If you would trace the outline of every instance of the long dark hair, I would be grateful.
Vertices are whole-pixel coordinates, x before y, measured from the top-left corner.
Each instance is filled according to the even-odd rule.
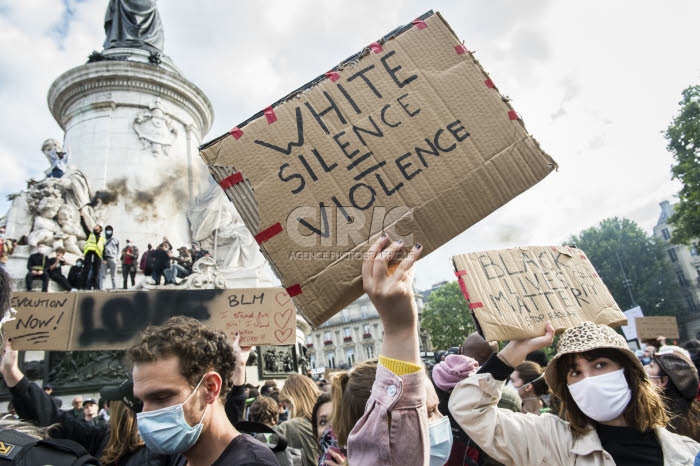
[[[561,417],[569,422],[572,432],[579,434],[585,433],[591,425],[597,423],[583,413],[573,399],[566,383],[568,372],[575,367],[575,359],[579,354],[589,362],[601,357],[610,359],[620,365],[624,370],[624,374],[632,393],[631,400],[623,413],[624,418],[628,425],[641,432],[658,427],[665,427],[669,420],[668,414],[661,398],[644,371],[632,363],[621,351],[611,348],[600,348],[581,353],[564,354],[557,366],[556,378],[559,382],[553,389],[555,393],[561,400]]]

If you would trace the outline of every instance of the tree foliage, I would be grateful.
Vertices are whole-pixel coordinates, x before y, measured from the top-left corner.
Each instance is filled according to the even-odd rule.
[[[681,315],[683,307],[679,285],[670,263],[666,258],[666,253],[663,243],[656,238],[646,233],[634,222],[628,219],[611,218],[603,220],[597,227],[592,227],[569,239],[569,243],[584,251],[620,307],[624,310],[640,305],[645,315]],[[625,273],[628,280],[628,287],[625,286]],[[630,295],[630,290],[634,299],[633,303]]]
[[[433,346],[436,350],[445,349],[462,344],[468,334],[476,330],[468,305],[461,292],[458,282],[449,282],[432,292],[426,300],[422,315],[421,326],[430,336]]]
[[[669,221],[674,227],[672,241],[677,244],[688,244],[700,236],[700,163],[699,159],[700,153],[700,85],[687,87],[683,92],[683,99],[679,103],[681,107],[679,114],[675,117],[665,134],[668,144],[667,148],[674,156],[676,163],[672,168],[673,178],[678,179],[683,185],[678,197],[679,201],[672,216]]]

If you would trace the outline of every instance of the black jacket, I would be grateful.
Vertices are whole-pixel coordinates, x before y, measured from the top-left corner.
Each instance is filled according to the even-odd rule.
[[[75,419],[66,412],[57,408],[49,396],[37,384],[30,383],[25,376],[16,386],[9,389],[17,412],[21,419],[35,423],[42,427],[49,426],[56,423],[60,424],[60,430],[56,436],[76,441],[85,447],[91,455],[100,458],[109,440],[109,427],[93,425],[83,420]],[[119,466],[172,466],[177,458],[177,455],[161,455],[152,453],[145,446],[119,459]]]

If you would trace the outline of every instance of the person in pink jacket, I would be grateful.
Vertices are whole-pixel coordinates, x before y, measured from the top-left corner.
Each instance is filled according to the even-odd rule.
[[[384,233],[370,248],[362,266],[363,287],[380,315],[384,328],[384,339],[376,376],[364,415],[355,425],[348,438],[348,464],[353,465],[371,464],[376,465],[408,464],[441,465],[445,463],[450,453],[452,438],[448,419],[442,416],[437,409],[438,401],[434,388],[428,379],[419,356],[418,315],[413,292],[413,265],[423,251],[420,244],[413,245],[408,254],[392,272],[389,266],[390,260],[401,251],[404,245],[400,240],[392,242]]]

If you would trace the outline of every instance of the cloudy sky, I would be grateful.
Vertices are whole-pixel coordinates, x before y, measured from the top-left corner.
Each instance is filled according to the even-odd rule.
[[[611,215],[629,217],[650,232],[659,215],[658,202],[672,199],[680,186],[670,180],[671,157],[662,134],[677,110],[683,88],[700,82],[700,55],[697,51],[697,20],[700,16],[700,1],[610,1],[568,2],[508,0],[400,1],[271,0],[260,2],[167,0],[158,4],[165,31],[165,51],[185,75],[208,95],[215,109],[215,124],[205,140],[212,139],[401,24],[407,23],[429,9],[439,10],[521,114],[529,130],[560,166],[559,171],[421,261],[417,275],[419,288],[426,288],[438,281],[452,278],[449,257],[461,252],[518,246],[555,244]],[[0,216],[10,207],[5,195],[22,189],[28,177],[41,177],[46,162],[39,145],[48,137],[63,138],[47,107],[46,96],[52,81],[67,69],[83,64],[92,50],[101,50],[104,38],[103,21],[107,0],[0,0]]]

